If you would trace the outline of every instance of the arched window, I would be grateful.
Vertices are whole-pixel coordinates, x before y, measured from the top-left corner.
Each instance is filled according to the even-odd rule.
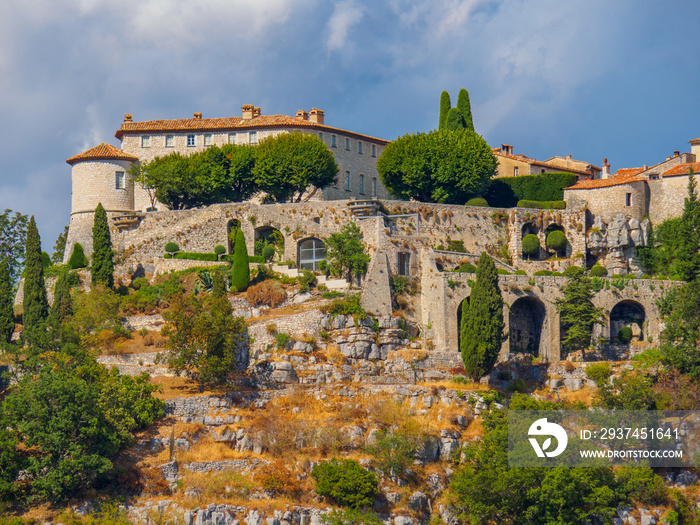
[[[299,269],[306,270],[315,271],[319,269],[318,265],[320,261],[325,259],[326,255],[325,245],[321,240],[314,238],[309,238],[300,242],[298,246],[298,253]]]

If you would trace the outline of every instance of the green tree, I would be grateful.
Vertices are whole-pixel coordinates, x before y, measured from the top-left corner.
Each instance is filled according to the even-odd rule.
[[[224,298],[226,297],[226,286],[225,277],[223,273],[220,269],[213,272],[213,276],[212,293],[215,297]]]
[[[700,380],[700,310],[698,306],[700,302],[700,282],[696,280],[679,287],[673,288],[658,302],[659,310],[664,322],[664,328],[661,334],[661,349],[665,361],[682,373],[691,375],[695,380]]]
[[[366,273],[370,259],[365,250],[364,244],[362,240],[362,232],[356,223],[348,223],[338,232],[331,234],[325,242],[326,246],[326,263],[329,270],[335,275],[341,276],[345,275],[351,281],[353,275],[360,276]]]
[[[438,130],[444,130],[447,119],[447,115],[451,108],[451,102],[449,93],[447,91],[443,91],[440,98],[440,102],[439,123]]]
[[[238,292],[246,291],[250,283],[249,257],[244,235],[242,229],[237,229],[235,234],[234,255],[231,286]]]
[[[454,131],[460,131],[465,129],[465,125],[464,120],[461,114],[457,108],[451,108],[448,113],[444,128],[445,130]]]
[[[277,136],[264,139],[255,150],[255,164],[253,171],[257,185],[277,202],[286,202],[290,200],[300,202],[307,188],[312,187],[319,189],[334,184],[338,171],[338,167],[332,154],[318,137],[305,133],[284,133]]]
[[[316,491],[319,495],[328,497],[338,505],[355,508],[367,508],[371,507],[378,492],[378,482],[374,473],[369,472],[356,461],[352,460],[338,460],[334,458],[329,461],[322,462],[314,468],[311,475],[316,482]]]
[[[682,241],[677,252],[678,259],[676,265],[678,271],[678,275],[684,280],[688,282],[695,280],[700,276],[700,202],[697,196],[695,179],[691,169],[688,184],[688,195],[685,200],[683,213],[681,219],[681,227]]]
[[[210,294],[201,299],[192,295],[179,295],[174,297],[170,310],[164,314],[168,323],[165,333],[169,336],[166,345],[167,352],[163,358],[170,369],[178,375],[183,373],[189,377],[197,379],[201,392],[205,385],[223,385],[231,375],[237,362],[237,355],[247,351],[249,339],[245,322],[242,317],[232,317],[232,307],[227,298]]]
[[[4,260],[0,260],[0,343],[10,342],[15,326],[13,304],[13,297],[8,266]]]
[[[67,239],[69,230],[69,226],[65,226],[63,232],[60,233],[57,238],[54,246],[54,250],[51,256],[51,262],[54,264],[62,264],[64,259]]]
[[[5,260],[8,267],[10,279],[10,283],[14,286],[21,272],[23,262],[24,263],[28,216],[15,212],[9,209],[5,209],[4,213],[0,213],[0,260]]]
[[[109,288],[114,288],[114,269],[112,245],[106,211],[100,202],[95,210],[94,219],[94,223],[92,232],[93,240],[93,250],[91,272],[91,280],[93,286],[100,283]]]
[[[565,336],[561,343],[564,355],[577,350],[584,350],[590,347],[594,324],[602,324],[606,321],[603,309],[595,307],[592,302],[593,294],[591,280],[581,268],[576,271],[572,272],[563,291],[565,297],[556,300],[556,306],[560,316],[560,321],[564,330]]]
[[[476,281],[471,290],[468,307],[463,312],[460,333],[461,352],[467,375],[475,380],[489,372],[495,363],[503,341],[504,322],[503,317],[503,300],[498,282],[498,275],[492,258],[486,253],[482,252],[476,270]]]
[[[87,257],[85,256],[83,246],[79,243],[75,242],[71,255],[67,264],[69,269],[81,269],[87,267],[88,263]]]
[[[72,300],[70,292],[71,287],[69,281],[69,273],[65,271],[60,273],[55,285],[54,292],[54,299],[50,313],[54,326],[60,326],[67,318],[73,314],[73,309]]]
[[[473,131],[475,130],[473,120],[469,95],[466,89],[463,88],[459,91],[457,104],[456,108],[460,113],[462,117],[464,124],[465,129]]]
[[[49,311],[42,261],[40,236],[33,215],[28,224],[26,240],[26,258],[25,263],[23,299],[23,324],[28,335],[31,339],[33,331],[41,331],[44,327],[44,323],[48,317]]]
[[[471,198],[483,194],[496,172],[496,159],[486,141],[476,133],[468,130],[454,131],[443,130],[403,136],[388,144],[377,161],[377,168],[382,182],[393,196],[408,199],[413,199],[423,202],[432,202],[454,204],[463,204]]]

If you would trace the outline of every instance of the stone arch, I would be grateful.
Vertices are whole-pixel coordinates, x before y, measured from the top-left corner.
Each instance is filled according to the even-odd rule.
[[[262,251],[265,245],[274,245],[276,253],[279,257],[283,257],[284,253],[284,236],[278,229],[268,225],[264,226],[258,227],[254,229],[254,255],[258,256],[262,256]]]
[[[227,231],[228,249],[228,253],[232,254],[234,250],[235,238],[235,233],[236,229],[240,229],[241,225],[241,221],[237,219],[230,219],[227,223]]]
[[[456,347],[457,352],[460,352],[461,344],[461,324],[463,312],[468,308],[470,297],[468,296],[459,302],[457,309],[457,349]]]
[[[325,259],[326,255],[325,243],[322,240],[315,237],[309,237],[299,241],[297,244],[297,261],[299,269],[314,271],[319,270],[319,265],[320,261]]]
[[[611,310],[609,319],[610,335],[611,340],[616,339],[618,331],[624,326],[628,326],[632,329],[633,335],[633,340],[644,341],[644,324],[646,320],[646,312],[644,306],[635,300],[626,299],[618,302]]]
[[[545,354],[542,350],[543,342],[542,338],[546,315],[546,311],[544,303],[540,299],[530,296],[519,298],[511,305],[509,315],[509,352],[526,352],[538,356]]]

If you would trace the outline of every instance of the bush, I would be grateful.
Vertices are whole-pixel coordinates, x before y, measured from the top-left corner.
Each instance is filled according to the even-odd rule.
[[[597,263],[591,268],[590,272],[590,276],[593,277],[605,277],[609,274],[608,273],[607,269],[603,266]]]
[[[527,272],[523,270],[517,270],[513,273],[516,275],[527,275]]]
[[[132,281],[131,285],[134,290],[138,290],[143,287],[149,285],[149,282],[147,278],[143,277],[138,277]]]
[[[179,252],[175,254],[174,253],[173,258],[178,259],[194,260],[205,261],[214,261],[214,262],[218,260],[218,256],[213,253],[207,253],[185,252]]]
[[[633,274],[628,274],[623,277],[626,279],[637,279],[637,277]]]
[[[376,476],[362,467],[356,460],[338,460],[334,458],[330,461],[323,462],[314,468],[311,475],[316,482],[316,491],[319,495],[328,497],[339,505],[354,508],[366,508],[371,507],[378,492],[378,482]]]
[[[170,253],[165,253],[163,256],[164,259],[170,259],[172,258],[172,254]]]
[[[456,272],[465,273],[476,273],[476,266],[473,266],[475,265],[468,263],[464,263],[466,264],[461,264],[456,270]]]
[[[284,349],[288,347],[292,339],[291,339],[290,335],[284,332],[276,332],[274,335],[276,346],[279,349]]]
[[[632,339],[633,334],[631,328],[627,326],[621,328],[618,332],[617,337],[618,341],[623,344],[628,344]]]
[[[521,200],[517,202],[517,207],[524,208],[547,209],[566,209],[566,204],[564,200],[556,201],[541,201]]]
[[[563,276],[570,277],[574,275],[578,274],[584,271],[582,267],[574,265],[573,265],[566,268],[563,273]]]
[[[351,296],[347,296],[342,299],[338,299],[327,305],[321,306],[320,310],[325,313],[328,313],[334,316],[337,315],[356,315],[359,319],[364,319],[367,317],[367,313],[360,305],[360,295],[353,295]],[[327,292],[323,294],[324,297],[333,292]]]
[[[297,278],[300,285],[300,289],[299,291],[303,293],[314,287],[317,283],[316,275],[312,272],[307,270],[302,270],[301,275]]]
[[[591,364],[584,369],[589,378],[594,381],[597,385],[601,385],[605,383],[610,376],[612,372],[612,367],[607,363],[601,362]]]
[[[222,245],[216,245],[214,249],[214,253],[218,256],[220,256],[226,253],[226,248]]]
[[[274,258],[276,251],[274,245],[267,244],[263,247],[261,255],[266,263],[270,261]]]
[[[502,177],[491,181],[490,187],[484,196],[493,207],[508,208],[515,206],[520,200],[539,201],[559,201],[563,199],[563,188],[574,185],[577,181],[577,175],[569,173],[548,173],[539,175],[528,175],[516,177]]]
[[[497,274],[500,275],[511,275],[511,273],[505,269],[497,269]]]
[[[75,243],[72,254],[69,259],[68,264],[69,269],[77,269],[86,268],[88,264],[88,260],[84,253],[84,249],[80,243]]]
[[[249,287],[246,293],[246,298],[252,306],[266,305],[274,308],[283,302],[287,296],[283,288],[281,283],[275,280],[269,279],[250,287]]]
[[[466,206],[489,207],[489,205],[485,198],[479,197],[475,198],[470,199],[465,203],[465,207]]]
[[[522,238],[522,249],[523,253],[530,256],[538,254],[540,249],[540,242],[538,237],[534,234],[529,234]]]
[[[567,244],[567,240],[565,235],[562,231],[558,230],[554,230],[547,235],[546,241],[547,247],[558,252],[561,252],[566,249]]]
[[[167,242],[165,246],[165,252],[170,253],[175,253],[179,251],[179,245],[173,242]]]
[[[537,271],[532,275],[537,276],[550,276],[552,275],[552,271],[550,270],[540,270],[538,271]]]
[[[655,474],[651,468],[647,467],[623,467],[617,473],[617,479],[620,483],[629,497],[633,498],[641,503],[649,505],[658,505],[666,502],[668,495],[668,490],[661,477]]]

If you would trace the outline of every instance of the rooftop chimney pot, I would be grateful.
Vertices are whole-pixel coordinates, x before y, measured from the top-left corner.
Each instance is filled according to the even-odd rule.
[[[252,105],[243,105],[242,108],[242,119],[245,120],[251,120],[253,117],[254,110],[254,106]]]
[[[312,108],[309,112],[309,121],[319,124],[324,124],[324,111],[320,109],[316,108]]]
[[[133,115],[131,114],[124,114],[124,122],[133,122]]]
[[[201,119],[202,117],[202,113],[200,112],[195,112],[193,115],[194,119]]]

